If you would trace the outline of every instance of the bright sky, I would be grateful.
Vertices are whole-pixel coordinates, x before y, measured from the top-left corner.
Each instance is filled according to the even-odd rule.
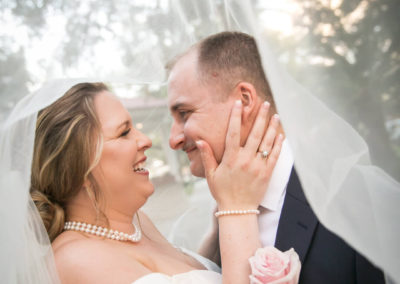
[[[0,36],[12,39],[7,47],[15,51],[20,45],[24,47],[27,68],[35,83],[31,84],[30,89],[36,89],[42,82],[51,78],[70,77],[95,77],[102,76],[108,78],[112,76],[121,78],[127,71],[122,61],[121,50],[117,38],[129,39],[129,33],[135,32],[125,27],[118,21],[107,26],[107,16],[100,9],[92,14],[96,20],[108,28],[100,31],[104,41],[92,45],[81,54],[82,59],[66,69],[61,64],[61,57],[60,46],[68,40],[66,32],[67,17],[59,12],[51,11],[46,16],[47,23],[42,38],[32,37],[29,33],[29,29],[20,23],[12,15],[9,8],[0,12],[0,23],[1,27]],[[255,10],[261,11],[258,16],[260,24],[263,29],[277,32],[282,37],[289,37],[298,33],[291,17],[302,12],[299,3],[294,0],[280,0],[278,1],[260,1]],[[134,3],[144,11],[135,15],[133,24],[141,25],[146,23],[147,17],[144,7],[155,8],[158,1],[163,9],[168,9],[168,0],[141,0]],[[137,50],[149,48],[149,37],[152,35],[142,31],[136,35],[144,40],[131,48]],[[150,63],[153,58],[143,58],[137,57],[134,62],[137,70],[144,70],[143,65]],[[336,8],[341,4],[342,0],[319,0],[325,5]],[[351,15],[347,20],[350,26],[363,11],[363,5],[358,13]],[[88,4],[82,4],[76,12],[84,15],[89,8]],[[331,25],[320,26],[324,33],[333,32]],[[163,44],[167,46],[171,45],[171,39],[167,38],[162,43],[154,42],[153,46]],[[347,53],[346,47],[338,47],[338,52]],[[122,95],[126,97],[132,96],[132,90]],[[315,63],[321,62],[317,57]],[[154,58],[155,63],[158,58]]]
[[[294,30],[292,15],[297,14],[300,10],[300,6],[296,1],[290,0],[280,0],[278,1],[261,1],[257,8],[263,10],[259,15],[259,19],[264,29],[270,30],[278,32],[283,36],[289,36],[293,34]]]

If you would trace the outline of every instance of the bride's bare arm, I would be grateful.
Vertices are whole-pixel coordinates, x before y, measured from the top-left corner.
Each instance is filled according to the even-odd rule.
[[[207,179],[212,195],[216,199],[219,211],[234,210],[252,210],[257,209],[265,193],[270,178],[280,152],[283,139],[282,135],[277,135],[279,120],[276,116],[272,118],[266,133],[265,130],[269,107],[267,103],[261,106],[254,126],[244,146],[240,146],[240,130],[242,106],[238,101],[232,111],[227,135],[224,155],[220,164],[218,165],[208,144],[202,140],[198,142],[206,172]],[[261,245],[259,238],[257,214],[236,214],[234,215],[226,215],[219,217],[219,232],[223,277],[224,283],[248,283],[250,272],[249,259]],[[258,149],[267,150],[269,153],[268,158],[264,158]]]

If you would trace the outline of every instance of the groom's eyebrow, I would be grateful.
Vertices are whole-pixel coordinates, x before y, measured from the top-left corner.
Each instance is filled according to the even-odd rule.
[[[175,104],[170,107],[170,111],[173,112],[175,112],[179,109],[183,107],[188,106],[187,104],[183,103],[177,103]]]

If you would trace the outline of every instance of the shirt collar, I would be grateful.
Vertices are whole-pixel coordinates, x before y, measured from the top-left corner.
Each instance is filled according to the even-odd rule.
[[[265,208],[274,211],[278,209],[280,199],[284,193],[287,185],[294,162],[294,160],[287,138],[283,142],[280,154],[275,167],[272,173],[266,193],[260,205]]]

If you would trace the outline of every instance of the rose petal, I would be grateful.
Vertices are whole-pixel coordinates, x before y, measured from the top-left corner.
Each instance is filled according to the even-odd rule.
[[[252,274],[250,278],[251,283],[269,283],[276,280],[280,279],[286,275],[288,270],[290,259],[290,254],[283,253],[279,250],[274,247],[267,247],[258,249],[253,257],[249,258]]]
[[[301,267],[301,262],[300,262],[298,254],[295,252],[293,248],[292,248],[284,253],[285,254],[290,258],[290,262],[288,268],[287,275],[284,277],[278,280],[271,282],[268,283],[271,284],[297,284],[299,280],[299,278]]]

